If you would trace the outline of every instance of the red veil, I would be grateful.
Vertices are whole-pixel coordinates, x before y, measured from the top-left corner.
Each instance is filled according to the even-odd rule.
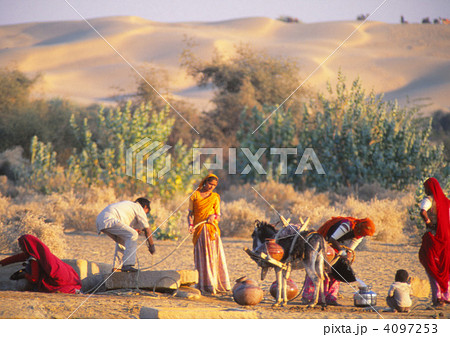
[[[441,289],[445,292],[448,290],[448,286],[450,270],[450,200],[446,197],[441,188],[438,181],[434,178],[430,178],[425,181],[424,186],[428,187],[431,192],[436,203],[437,217],[437,223],[436,236],[429,232],[425,233],[422,238],[422,244],[419,253],[419,260],[426,270],[438,283]]]
[[[36,259],[39,264],[41,270],[39,282],[38,286],[40,291],[48,292],[52,292],[75,293],[75,291],[81,289],[81,283],[80,278],[73,268],[54,255],[44,243],[37,238],[31,235],[23,235],[18,239],[20,247],[25,252]]]

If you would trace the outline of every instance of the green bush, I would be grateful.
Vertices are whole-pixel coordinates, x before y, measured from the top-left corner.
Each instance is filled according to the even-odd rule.
[[[159,112],[154,110],[148,105],[143,105],[131,112],[128,105],[124,110],[118,108],[114,110],[101,109],[93,120],[83,119],[80,123],[73,115],[70,121],[79,145],[73,151],[67,162],[67,168],[63,168],[57,165],[56,158],[56,153],[50,143],[45,144],[33,136],[31,150],[32,154],[31,165],[32,173],[28,181],[30,186],[44,193],[67,190],[84,188],[95,185],[113,187],[120,191],[126,191],[132,193],[142,192],[152,195],[156,194],[164,198],[169,198],[180,192],[188,191],[199,177],[192,174],[191,170],[185,168],[191,167],[192,157],[191,153],[181,140],[173,144],[169,152],[172,158],[171,163],[171,169],[153,185],[147,184],[147,171],[132,172],[136,179],[127,175],[126,168],[126,150],[143,139],[147,138],[154,142],[158,142],[158,148],[167,143],[174,123],[174,118],[169,118],[169,111],[167,107]],[[165,166],[165,161],[161,158],[154,162],[154,171],[158,172]],[[60,181],[57,185],[54,181]],[[200,145],[196,142],[194,146]]]
[[[358,186],[369,183],[379,183],[383,188],[402,189],[411,184],[415,184],[423,177],[444,171],[447,164],[444,158],[443,145],[435,145],[430,142],[431,121],[425,126],[422,121],[414,119],[417,110],[399,107],[395,102],[384,101],[373,93],[366,95],[359,80],[355,80],[350,89],[347,89],[344,76],[339,75],[335,93],[329,86],[329,97],[321,95],[306,108],[301,121],[295,129],[292,113],[280,107],[265,123],[260,125],[276,107],[254,108],[251,113],[243,112],[245,117],[238,134],[242,147],[248,147],[254,154],[258,147],[297,147],[297,156],[288,155],[288,168],[286,176],[279,173],[279,157],[273,159],[267,150],[259,161],[269,164],[270,176],[277,181],[293,183],[297,188],[315,187],[321,190],[335,190],[341,187]],[[299,165],[299,160],[307,148],[312,148],[317,156],[326,174],[318,174],[316,170],[306,171],[301,174],[294,174]],[[242,177],[245,181],[264,180],[264,176],[257,177],[254,172]],[[253,135],[252,131],[261,125]]]

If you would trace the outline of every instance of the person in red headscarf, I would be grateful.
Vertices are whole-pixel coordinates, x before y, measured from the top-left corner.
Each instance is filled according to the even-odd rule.
[[[450,302],[449,286],[450,282],[450,201],[445,195],[437,179],[430,178],[425,181],[424,186],[427,197],[422,200],[420,204],[420,214],[426,225],[427,231],[422,238],[422,243],[419,252],[419,260],[424,267],[429,278],[432,292],[432,302],[434,306],[441,307]]]
[[[15,273],[12,279],[16,279],[25,278],[33,285],[33,289],[40,292],[45,292],[52,293],[56,292],[67,293],[79,293],[81,288],[81,281],[79,276],[71,266],[62,261],[52,253],[46,245],[36,237],[32,235],[23,235],[18,239],[19,245],[23,252],[19,254],[9,257],[0,261],[0,265],[4,266],[13,263],[27,261],[27,266],[25,269]]]
[[[351,217],[333,217],[326,222],[317,230],[331,246],[339,257],[336,262],[332,267],[332,271],[328,274],[328,278],[324,282],[324,294],[327,305],[338,305],[337,298],[341,281],[352,282],[356,281],[354,273],[347,259],[347,251],[346,247],[353,251],[362,241],[365,236],[372,236],[375,232],[375,225],[371,219],[367,218],[359,219]],[[314,285],[309,277],[306,277],[302,299],[305,303],[311,301],[314,293]]]

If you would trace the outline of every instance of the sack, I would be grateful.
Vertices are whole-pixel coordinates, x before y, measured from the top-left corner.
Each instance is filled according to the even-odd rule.
[[[339,281],[344,282],[350,283],[356,281],[356,277],[354,272],[347,258],[343,257],[340,257],[337,261],[332,267],[332,269],[331,273],[332,277]]]

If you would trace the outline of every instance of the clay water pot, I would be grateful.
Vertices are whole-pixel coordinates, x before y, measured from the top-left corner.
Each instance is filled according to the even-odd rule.
[[[294,298],[299,294],[299,290],[297,286],[293,280],[289,278],[287,281],[287,297],[288,301],[293,299]],[[278,288],[278,282],[274,281],[271,286],[270,289],[270,293],[276,300]]]
[[[326,245],[326,259],[328,263],[331,263],[335,257],[336,256],[336,252],[335,251],[330,245]]]
[[[249,279],[244,276],[236,280],[236,284],[233,286],[232,290],[233,294],[233,298],[235,302],[241,305],[255,305],[261,302],[263,298],[263,292],[256,281]]]
[[[243,276],[239,278],[234,281],[236,282],[232,289],[232,291],[233,293],[235,289],[243,284],[243,283],[247,284],[256,285],[254,286],[259,286],[257,281],[251,280],[253,279],[248,279],[247,276]]]
[[[282,257],[283,259],[284,252],[283,248],[275,242],[275,239],[266,239],[265,245],[266,245],[267,252],[269,256],[278,261],[281,261]]]

